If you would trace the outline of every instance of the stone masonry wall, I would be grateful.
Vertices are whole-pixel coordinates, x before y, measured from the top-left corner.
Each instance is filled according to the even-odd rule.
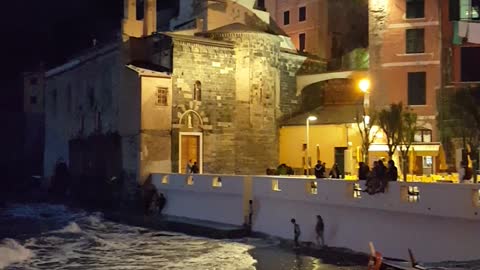
[[[178,171],[178,140],[179,132],[203,132],[203,173],[264,174],[266,168],[278,166],[278,122],[284,115],[297,113],[300,108],[300,99],[296,95],[295,75],[301,67],[305,58],[294,54],[280,53],[280,39],[273,35],[258,33],[213,33],[208,37],[214,40],[220,40],[219,44],[200,44],[199,42],[174,40],[173,60],[173,119],[174,129],[172,133],[172,163],[173,171]],[[190,108],[202,115],[203,127],[195,126],[188,128],[185,123],[179,123],[179,117]],[[201,82],[202,96],[201,101],[193,101],[193,91],[196,80]]]
[[[205,173],[233,173],[235,169],[234,158],[235,154],[233,149],[234,143],[233,115],[235,110],[235,63],[234,52],[232,48],[201,44],[175,40],[174,44],[173,61],[174,70],[172,78],[173,82],[172,121],[174,125],[172,136],[172,171],[178,171],[179,149],[178,132],[203,132],[203,168]],[[203,128],[195,124],[190,130],[184,123],[179,123],[180,116],[189,109],[194,110],[200,114],[204,124]],[[193,101],[194,86],[197,80],[201,83],[201,101]]]

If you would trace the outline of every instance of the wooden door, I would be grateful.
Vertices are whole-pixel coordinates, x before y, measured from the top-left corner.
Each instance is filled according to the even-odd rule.
[[[196,162],[200,169],[200,136],[194,135],[182,135],[181,138],[181,160],[180,169],[181,173],[189,173],[187,172],[186,171],[186,167],[190,159],[192,162]]]

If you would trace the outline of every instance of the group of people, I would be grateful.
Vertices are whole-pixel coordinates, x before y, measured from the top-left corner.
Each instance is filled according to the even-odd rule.
[[[320,215],[317,215],[317,220],[315,228],[316,238],[316,242],[318,246],[323,245],[321,246],[325,245],[324,235],[324,231],[325,227],[323,219]],[[291,218],[291,222],[293,225],[294,242],[295,248],[299,248],[300,244],[299,240],[301,233],[300,225],[297,223],[295,218]],[[320,245],[320,241],[321,239],[321,243]]]
[[[326,164],[324,161],[323,163],[319,160],[318,159],[317,163],[314,168],[314,173],[316,178],[324,178],[328,177],[329,178],[333,178],[338,179],[336,178],[341,178],[342,176],[338,167],[338,164],[336,163],[333,165],[328,175],[326,173]]]
[[[199,167],[196,161],[194,162],[190,159],[188,163],[187,164],[186,169],[186,173],[189,174],[198,174],[200,171]]]
[[[364,191],[371,195],[380,192],[384,193],[388,186],[388,182],[393,181],[397,181],[398,177],[398,171],[393,160],[388,160],[388,167],[385,166],[382,160],[377,160],[379,161],[374,161],[372,170],[370,170],[369,166],[363,162],[360,162],[359,165],[358,176],[359,180],[366,180],[366,187]]]

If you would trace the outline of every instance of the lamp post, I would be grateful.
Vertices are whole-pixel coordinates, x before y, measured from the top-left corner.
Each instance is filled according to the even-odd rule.
[[[306,158],[305,160],[307,172],[307,176],[311,175],[310,174],[310,166],[309,147],[309,122],[312,121],[316,121],[318,117],[314,116],[308,116],[306,120],[306,155],[305,153]]]
[[[359,81],[358,86],[360,90],[364,93],[363,104],[363,117],[362,121],[365,126],[365,131],[367,130],[367,126],[369,126],[370,122],[369,110],[370,104],[370,97],[369,93],[371,84],[369,79],[368,78],[364,78]],[[363,161],[367,163],[368,165],[368,149],[363,149]],[[367,138],[362,138],[362,140],[368,140],[369,140],[369,134],[366,134]],[[365,141],[364,141],[363,146],[363,148],[369,148],[365,146]]]
[[[364,93],[364,104],[365,114],[368,115],[368,111],[370,104],[370,98],[369,94],[370,86],[371,84],[369,79],[362,79],[361,81],[360,79],[358,86],[360,90]]]

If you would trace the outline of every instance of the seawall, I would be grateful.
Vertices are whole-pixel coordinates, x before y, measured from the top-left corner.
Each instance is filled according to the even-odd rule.
[[[390,184],[387,193],[371,195],[357,191],[364,186],[361,181],[329,180],[317,180],[302,178],[254,176],[200,175],[162,174],[152,174],[152,180],[159,190],[166,195],[168,202],[164,210],[165,214],[242,226],[248,215],[248,200],[253,199],[253,231],[284,238],[292,238],[292,225],[289,220],[294,217],[302,229],[301,242],[315,242],[316,215],[321,215],[325,223],[325,241],[328,246],[343,247],[362,252],[368,252],[368,242],[373,241],[377,249],[385,256],[407,259],[408,255],[407,248],[412,249],[418,260],[431,262],[452,260],[459,261],[480,259],[480,201],[479,196],[480,184],[466,184],[414,183],[394,182]],[[311,181],[316,181],[317,189],[312,189]]]

